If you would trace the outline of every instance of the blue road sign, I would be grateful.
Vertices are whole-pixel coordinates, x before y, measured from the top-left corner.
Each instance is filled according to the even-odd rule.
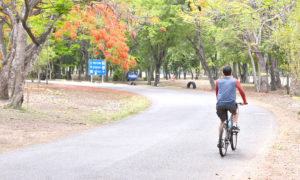
[[[138,75],[134,73],[128,73],[128,79],[138,79]]]
[[[89,75],[106,75],[106,62],[103,60],[99,60],[95,59],[93,60],[89,60]]]

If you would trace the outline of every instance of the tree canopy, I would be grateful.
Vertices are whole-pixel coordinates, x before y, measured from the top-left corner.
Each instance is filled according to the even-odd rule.
[[[280,88],[282,84],[280,75],[285,75],[291,79],[291,94],[299,94],[300,78],[300,44],[299,40],[300,2],[295,0],[170,0],[86,0],[82,1],[68,0],[0,0],[0,98],[10,98],[10,105],[20,105],[22,100],[24,83],[31,71],[38,73],[44,72],[52,78],[72,78],[72,74],[79,74],[79,80],[84,73],[85,79],[89,81],[88,66],[88,59],[105,59],[108,65],[107,80],[110,73],[115,73],[115,80],[125,80],[127,72],[138,72],[147,74],[148,84],[155,78],[154,85],[158,86],[161,73],[168,79],[172,74],[179,78],[181,72],[192,74],[193,78],[199,78],[200,75],[207,76],[213,90],[215,86],[214,80],[220,76],[222,66],[230,64],[233,68],[233,75],[243,82],[248,82],[251,76],[258,92],[266,92]],[[9,82],[14,85],[9,91]]]

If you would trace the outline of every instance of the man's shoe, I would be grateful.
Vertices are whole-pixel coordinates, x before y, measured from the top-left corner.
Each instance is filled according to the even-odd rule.
[[[233,126],[232,129],[233,132],[238,133],[240,130],[241,129],[237,126]]]

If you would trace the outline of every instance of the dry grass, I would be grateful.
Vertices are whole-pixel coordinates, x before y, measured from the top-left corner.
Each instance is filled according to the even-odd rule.
[[[0,153],[25,147],[49,141],[63,137],[89,129],[93,128],[100,125],[112,122],[137,113],[143,110],[149,106],[150,101],[144,97],[129,93],[118,91],[104,89],[74,86],[52,85],[44,85],[30,84],[26,86],[23,106],[23,110],[9,109],[2,108],[7,103],[4,101],[0,101]]]

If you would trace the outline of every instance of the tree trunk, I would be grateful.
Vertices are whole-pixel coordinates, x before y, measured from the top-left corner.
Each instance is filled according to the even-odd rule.
[[[241,83],[242,81],[242,75],[241,64],[242,63],[238,62],[238,68],[240,80]]]
[[[25,82],[26,78],[30,72],[34,64],[38,58],[45,44],[48,40],[54,29],[53,25],[46,33],[42,35],[42,40],[39,45],[32,43],[28,45],[27,44],[27,34],[23,28],[23,27],[22,23],[19,23],[18,30],[18,35],[16,49],[16,55],[12,64],[12,90],[11,97],[9,101],[8,106],[16,107],[20,107],[22,105],[23,101],[23,95]]]
[[[37,70],[37,76],[38,82],[39,84],[41,80],[40,76],[40,72],[41,71]]]
[[[255,64],[254,59],[252,55],[251,48],[249,44],[250,43],[247,43],[248,47],[248,52],[251,62],[253,74],[253,80],[255,85],[256,91],[257,92],[259,92],[260,91],[259,86],[257,81],[257,77]]]
[[[168,41],[167,39],[166,44],[162,45],[151,46],[153,53],[154,62],[155,66],[155,79],[154,86],[158,86],[160,79],[160,70],[163,63],[163,61],[167,53],[168,49],[168,43],[169,39]]]
[[[178,67],[175,72],[176,76],[176,79],[180,79],[180,71]]]
[[[154,86],[158,86],[160,79],[160,71],[161,63],[157,63],[156,65],[155,74],[155,79]]]
[[[292,49],[290,52],[290,72],[291,78],[290,93],[292,96],[296,96],[299,95],[298,88],[299,90],[300,80],[300,72],[299,68],[300,64],[300,58],[299,56],[297,60],[296,52]],[[297,54],[300,55],[300,52]]]
[[[201,38],[201,34],[199,29],[197,33],[198,47],[195,49],[195,46],[194,49],[196,50],[196,53],[200,59],[202,65],[204,69],[208,76],[212,91],[213,90],[215,89],[215,82],[213,78],[212,74],[209,68],[205,58],[205,53],[202,45]]]
[[[168,80],[168,76],[169,72],[168,67],[168,63],[167,61],[164,65],[164,75],[166,80]]]
[[[10,70],[10,66],[6,65],[5,67],[4,65],[0,71],[0,99],[9,99],[8,88],[9,74]]]
[[[268,78],[267,73],[266,65],[266,61],[268,58],[267,54],[266,53],[263,57],[263,53],[260,51],[259,46],[256,41],[255,34],[249,31],[248,30],[248,35],[253,48],[253,49],[258,61],[259,79],[259,92],[263,92],[267,93],[269,88]]]
[[[148,81],[147,85],[151,85],[152,78],[153,74],[153,65],[151,62],[151,64],[148,71]]]
[[[0,99],[9,99],[9,92],[8,94],[9,86],[9,82],[11,67],[13,61],[15,57],[16,52],[15,47],[17,45],[18,33],[18,24],[16,24],[13,26],[12,37],[12,42],[13,46],[14,46],[9,54],[7,54],[3,36],[3,26],[0,26],[0,43],[3,59],[2,67],[0,70]],[[1,22],[0,25],[3,25]]]
[[[17,32],[18,30],[17,40],[16,40],[18,45],[16,47],[16,55],[12,64],[12,69],[11,71],[13,75],[12,76],[12,91],[8,106],[20,107],[22,105],[23,101],[23,95],[25,80],[25,67],[24,63],[25,59],[25,52],[26,45],[27,35],[23,27],[21,22],[18,23]]]
[[[274,67],[275,74],[276,80],[275,78],[276,82],[276,86],[278,90],[279,89],[282,87],[280,75],[279,68],[280,61],[277,59],[275,59],[275,69]]]
[[[186,77],[187,73],[188,72],[184,71],[184,80],[186,80]]]
[[[275,67],[275,59],[272,53],[271,55],[271,59],[270,57],[271,64],[270,68],[271,82],[271,90],[274,91],[278,88],[276,86],[276,82],[275,69],[274,71]]]
[[[237,70],[237,63],[235,63],[237,62],[233,63],[233,77],[237,79],[238,79]]]
[[[198,80],[200,75],[200,69],[196,69],[196,75],[195,80]]]
[[[192,70],[191,72],[192,80],[194,80],[194,75]]]
[[[105,82],[108,82],[109,80],[109,70],[110,62],[106,61],[106,69]]]
[[[63,79],[63,70],[61,60],[60,61],[58,71],[58,79]]]
[[[84,60],[83,58],[85,57],[82,55],[80,57],[79,68],[79,72],[78,79],[80,82],[81,78],[81,77],[84,72],[83,64]]]
[[[287,85],[286,86],[287,90],[287,94],[290,94],[290,81],[289,72],[287,75]]]
[[[12,67],[11,71],[12,75],[12,87],[11,98],[10,98],[8,106],[20,107],[22,104],[23,100],[23,96],[25,77],[25,67],[24,63],[25,59],[25,52],[27,37],[27,35],[23,27],[21,22],[19,22],[16,31],[18,31],[17,39],[16,40],[17,44],[16,49],[16,54],[14,59],[12,63]]]
[[[245,62],[242,66],[243,71],[242,80],[240,80],[244,83],[249,83],[249,79],[248,64],[246,63]]]
[[[258,59],[259,59],[258,61],[259,66],[260,68],[261,82],[260,89],[261,87],[261,92],[263,92],[268,93],[269,89],[269,84],[267,69],[267,63],[269,58],[267,53],[266,52],[263,56],[262,55],[261,51],[260,53],[255,53],[258,55],[256,55]],[[258,47],[257,45],[257,50],[259,50]],[[262,60],[258,58],[261,58],[262,57]]]
[[[1,69],[0,70],[0,99],[9,99],[8,87],[9,83],[9,76],[12,62],[13,58],[9,58],[6,63],[5,65],[3,62],[3,65]]]
[[[215,69],[215,73],[214,78],[215,80],[219,79],[219,69],[216,65]]]
[[[125,82],[127,81],[127,76],[128,72],[125,71],[123,74],[122,81]]]
[[[113,70],[113,66],[110,67],[110,72],[109,77],[112,78]]]
[[[86,72],[85,76],[85,80],[88,81],[92,80],[91,79],[91,76],[89,74],[89,62],[90,54],[88,50],[90,46],[90,42],[88,41],[84,41],[83,54],[84,54],[85,66],[85,74]]]
[[[47,64],[46,71],[46,78],[45,81],[46,79],[46,84],[48,84],[48,66]]]

